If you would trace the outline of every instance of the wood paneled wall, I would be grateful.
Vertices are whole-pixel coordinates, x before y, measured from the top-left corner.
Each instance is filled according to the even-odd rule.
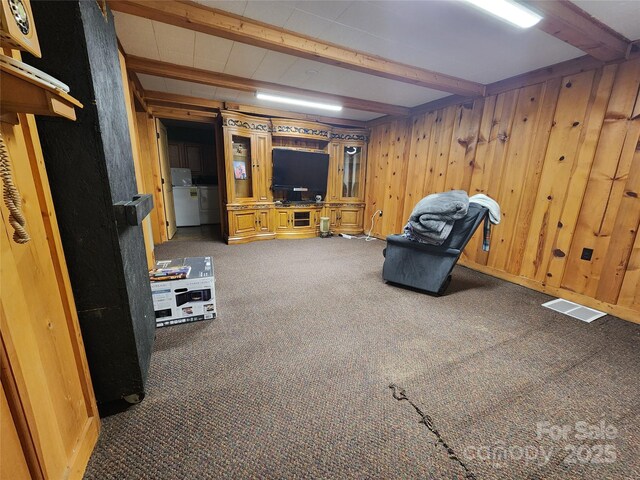
[[[384,216],[376,222],[373,232],[378,238],[401,231],[415,203],[427,194],[454,189],[465,189],[469,194],[484,193],[497,200],[502,209],[502,223],[493,228],[491,252],[481,250],[481,232],[477,233],[465,250],[461,264],[539,290],[602,309],[630,320],[640,321],[640,237],[637,233],[640,219],[640,97],[640,58],[626,62],[555,79],[405,119],[372,126],[367,173],[367,219],[379,208]],[[593,249],[592,260],[581,260],[584,248]]]

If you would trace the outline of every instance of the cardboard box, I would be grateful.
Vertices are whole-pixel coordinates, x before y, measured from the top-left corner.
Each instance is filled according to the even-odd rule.
[[[184,258],[156,262],[155,268],[149,272],[156,320],[156,327],[161,327],[206,320],[216,319],[215,282],[212,257],[188,257]]]

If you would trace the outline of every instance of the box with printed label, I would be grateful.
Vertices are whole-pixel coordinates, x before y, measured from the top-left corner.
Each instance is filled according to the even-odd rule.
[[[212,319],[216,317],[215,281],[212,257],[189,257],[172,260],[158,261],[154,269],[149,272],[157,327],[161,327]]]

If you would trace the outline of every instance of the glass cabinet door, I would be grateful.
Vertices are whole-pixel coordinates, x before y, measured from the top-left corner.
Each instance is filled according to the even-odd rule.
[[[237,135],[232,135],[232,163],[234,183],[235,198],[253,198],[253,189],[251,147],[251,138]]]
[[[342,187],[342,197],[347,198],[360,197],[360,182],[362,147],[356,146],[345,146],[343,152]]]

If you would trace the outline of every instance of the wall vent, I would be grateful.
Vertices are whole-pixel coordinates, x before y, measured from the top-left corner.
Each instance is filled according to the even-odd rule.
[[[562,299],[556,299],[545,303],[542,306],[567,315],[587,323],[591,323],[593,321],[606,315],[606,313],[580,305],[579,304]]]

